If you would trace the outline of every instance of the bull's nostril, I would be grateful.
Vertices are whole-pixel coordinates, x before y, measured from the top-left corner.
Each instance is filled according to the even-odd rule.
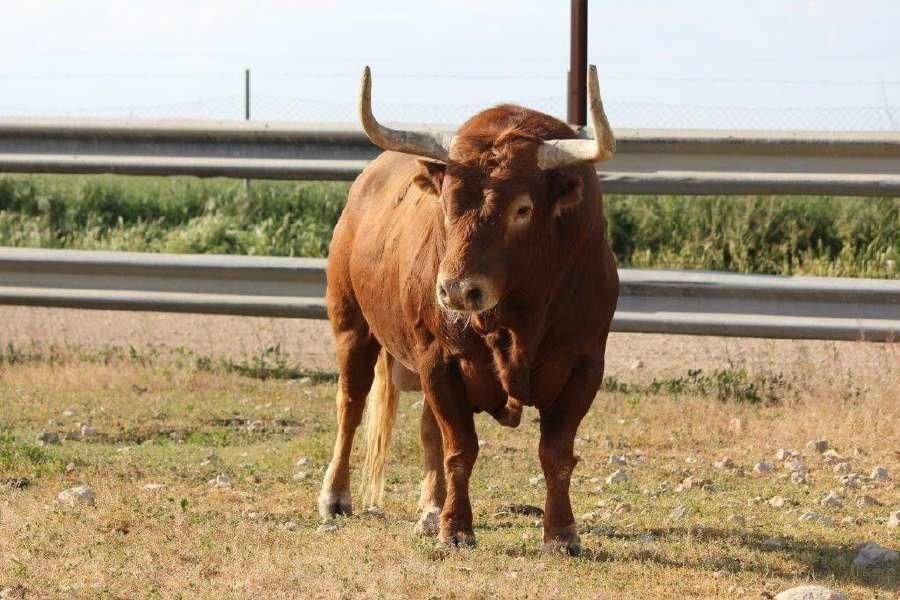
[[[438,284],[437,289],[438,296],[443,300],[447,298],[447,292],[443,284]]]
[[[480,288],[476,287],[473,287],[466,291],[465,296],[466,301],[467,305],[475,307],[479,306],[481,302],[483,294]]]

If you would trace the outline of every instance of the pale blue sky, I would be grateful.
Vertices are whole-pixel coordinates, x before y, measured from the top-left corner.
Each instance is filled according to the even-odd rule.
[[[279,1],[100,1],[0,0],[0,115],[47,114],[231,118],[240,116],[241,74],[245,65],[253,70],[254,116],[269,119],[351,121],[359,71],[366,62],[374,68],[376,111],[391,120],[457,122],[478,109],[503,101],[515,101],[561,115],[564,111],[564,84],[568,58],[569,0]],[[897,43],[900,3],[894,0],[727,1],[594,0],[590,4],[589,59],[598,65],[604,97],[613,126],[814,128],[821,129],[900,129],[900,50]]]

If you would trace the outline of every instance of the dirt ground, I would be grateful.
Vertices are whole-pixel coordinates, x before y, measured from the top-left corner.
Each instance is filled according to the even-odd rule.
[[[79,310],[0,306],[0,346],[11,344],[19,348],[57,346],[72,346],[89,349],[123,347],[185,348],[198,355],[242,359],[259,355],[268,348],[276,347],[295,364],[310,370],[334,371],[334,345],[329,324],[325,321],[200,315]],[[701,369],[707,372],[730,367],[744,368],[752,372],[777,372],[786,376],[818,372],[834,383],[846,378],[847,385],[880,387],[900,377],[900,345],[863,342],[839,342],[613,333],[610,338],[607,351],[607,375],[631,381],[648,378],[683,375],[688,369]]]

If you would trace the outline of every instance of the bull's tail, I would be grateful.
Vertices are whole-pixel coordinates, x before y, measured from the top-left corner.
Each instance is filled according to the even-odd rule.
[[[366,507],[375,506],[383,506],[385,481],[385,468],[399,402],[399,393],[392,379],[393,357],[383,348],[377,360],[373,384],[367,400],[366,423],[366,450],[363,471],[363,487],[361,495]]]

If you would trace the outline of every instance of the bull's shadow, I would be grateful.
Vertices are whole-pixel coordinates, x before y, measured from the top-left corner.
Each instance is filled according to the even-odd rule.
[[[772,537],[745,530],[710,527],[663,527],[634,532],[622,532],[610,527],[593,527],[592,533],[582,535],[583,548],[581,555],[573,560],[608,562],[637,560],[652,562],[663,566],[735,573],[751,571],[767,577],[795,578],[799,570],[804,576],[814,579],[833,577],[837,582],[845,581],[893,592],[900,588],[900,573],[895,566],[859,570],[852,567],[852,562],[858,551],[857,546],[826,544],[800,539],[789,536],[779,536],[784,545],[774,550],[764,543]],[[731,555],[725,549],[720,556],[697,561],[685,560],[674,560],[655,551],[651,544],[645,544],[626,554],[609,552],[602,549],[604,539],[618,539],[639,543],[641,536],[652,535],[658,542],[670,537],[717,540],[762,552],[777,552],[791,559],[781,568],[751,559],[741,558]],[[537,548],[522,553],[538,555]],[[498,529],[512,524],[502,524]]]

